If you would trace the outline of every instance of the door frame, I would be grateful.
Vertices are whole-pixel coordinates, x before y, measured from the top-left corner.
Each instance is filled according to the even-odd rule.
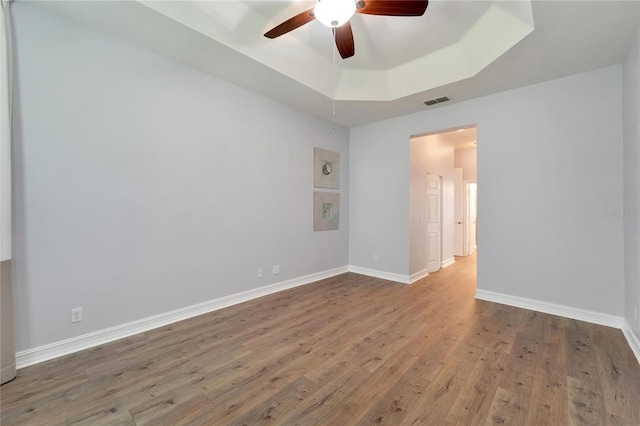
[[[433,173],[427,172],[427,237],[427,269],[429,273],[439,271],[442,267],[442,245],[443,241],[442,234],[443,231],[442,226],[442,214],[443,210],[442,206],[443,188],[443,176],[437,173]],[[430,220],[430,203],[429,198],[431,194],[429,192],[429,179],[434,179],[438,181],[437,198],[437,214],[438,216],[436,226],[438,235],[436,244],[438,253],[437,260],[430,260],[432,253],[429,252],[429,235],[431,232],[429,228]],[[437,269],[430,264],[437,262]]]
[[[470,253],[470,229],[471,223],[469,214],[470,202],[470,198],[469,194],[470,188],[469,184],[476,184],[476,221],[475,234],[477,235],[477,215],[478,211],[477,196],[477,180],[463,180],[464,193],[463,202],[464,206],[463,223],[463,248],[464,256],[468,256],[473,253]],[[477,251],[477,237],[476,237],[475,242],[476,242],[474,252]]]

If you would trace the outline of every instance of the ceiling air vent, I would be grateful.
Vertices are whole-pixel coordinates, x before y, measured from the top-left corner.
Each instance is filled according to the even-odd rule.
[[[448,101],[451,99],[450,98],[446,96],[441,96],[443,97],[440,97],[428,100],[423,103],[429,106],[444,102]]]

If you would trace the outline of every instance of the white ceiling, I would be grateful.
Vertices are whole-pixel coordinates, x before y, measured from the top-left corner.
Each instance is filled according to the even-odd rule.
[[[272,1],[61,1],[49,0],[30,3],[198,69],[330,120],[332,113],[332,99],[336,98],[336,122],[349,127],[428,109],[422,101],[444,95],[451,97],[451,103],[624,62],[631,39],[639,24],[640,1],[539,0],[485,1],[431,0],[424,17],[386,17],[357,14],[351,19],[357,53],[353,58],[343,60],[336,54],[335,81],[333,68],[334,48],[330,29],[315,21],[273,40],[264,38],[263,33],[292,16],[312,7],[315,2],[306,0]]]
[[[477,148],[477,130],[474,126],[470,128],[462,129],[450,132],[444,133],[441,136],[452,143],[454,147],[454,151],[462,150],[467,149],[473,149]]]

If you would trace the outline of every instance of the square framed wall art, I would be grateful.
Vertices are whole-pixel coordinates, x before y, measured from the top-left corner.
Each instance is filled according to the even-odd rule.
[[[314,231],[335,230],[339,229],[340,194],[332,192],[324,192],[314,191]]]
[[[326,150],[318,148],[314,148],[314,187],[339,189],[340,161],[340,153]]]

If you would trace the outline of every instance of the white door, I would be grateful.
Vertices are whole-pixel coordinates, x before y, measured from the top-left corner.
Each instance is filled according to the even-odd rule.
[[[428,272],[435,272],[439,270],[441,265],[441,200],[441,191],[440,176],[432,174],[427,174],[427,246]]]
[[[468,216],[467,214],[468,226],[468,236],[467,240],[468,244],[467,250],[469,255],[473,254],[477,247],[477,243],[476,239],[477,233],[477,183],[470,183],[466,185],[467,189],[467,207]]]
[[[465,227],[464,211],[465,187],[463,181],[463,168],[455,168],[454,173],[454,243],[453,247],[454,251],[454,256],[465,256],[466,254],[464,250],[464,225]]]

